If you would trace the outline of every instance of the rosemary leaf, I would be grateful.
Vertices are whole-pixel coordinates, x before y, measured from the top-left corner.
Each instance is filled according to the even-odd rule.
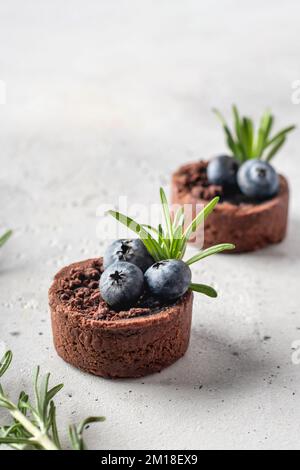
[[[150,233],[145,230],[142,225],[137,223],[131,218],[118,212],[111,210],[107,212],[128,228],[136,233],[140,237],[148,251],[155,260],[159,261],[163,255],[163,253],[159,245],[156,240],[152,237]]]
[[[216,298],[218,294],[217,293],[214,288],[213,288],[210,286],[202,284],[191,283],[190,285],[190,289],[196,292],[201,293],[212,298]]]
[[[268,162],[272,159],[279,150],[284,144],[286,140],[286,137],[283,135],[276,140],[278,141],[275,141],[273,146],[264,159]]]
[[[29,399],[29,395],[24,392],[20,393],[18,401],[16,405],[10,400],[4,392],[2,384],[0,387],[0,406],[8,411],[12,419],[12,424],[7,426],[0,426],[0,444],[8,444],[12,449],[23,450],[60,450],[61,446],[56,419],[56,409],[53,400],[54,396],[60,391],[63,385],[59,384],[49,389],[50,374],[46,374],[44,377],[40,378],[40,368],[38,367],[35,374],[34,383],[34,389],[35,401],[33,405]],[[87,424],[96,422],[103,421],[104,417],[89,417],[78,425],[71,425],[70,428],[75,430],[70,436],[73,449],[82,450],[86,448],[83,438],[83,432]],[[9,367],[12,359],[12,354],[9,350],[4,356],[0,363],[0,377],[2,377]]]
[[[294,125],[288,126],[280,131],[272,137],[270,136],[274,121],[274,116],[268,111],[264,112],[263,116],[261,117],[259,126],[257,132],[255,132],[255,127],[253,122],[250,118],[241,116],[236,106],[234,104],[232,108],[233,116],[233,122],[236,136],[236,140],[234,137],[222,114],[217,110],[213,110],[221,122],[224,131],[227,144],[233,155],[239,162],[244,162],[253,158],[264,159],[268,161],[276,154],[285,142],[284,138],[289,133],[295,129]],[[265,158],[266,150],[272,146],[273,146]]]
[[[171,244],[173,237],[173,229],[171,217],[169,207],[165,193],[163,189],[164,188],[160,188],[160,194],[161,202],[165,219],[167,232],[168,237],[167,237]]]
[[[211,212],[212,212],[219,201],[220,197],[216,197],[208,203],[198,214],[190,224],[184,233],[184,238],[187,242],[189,240],[191,236],[197,229],[205,220]]]
[[[0,247],[4,245],[5,242],[6,244],[6,242],[11,236],[13,232],[11,231],[13,230],[9,230],[3,234],[0,238]]]
[[[214,254],[222,252],[226,250],[233,250],[236,246],[232,244],[218,244],[220,245],[213,246],[204,250],[190,258],[190,259],[186,261],[186,264],[190,265],[203,259]]]
[[[293,131],[296,127],[297,126],[289,126],[278,133],[270,140],[265,144],[265,149],[269,147],[271,145],[277,141],[281,138],[286,136],[289,132]]]

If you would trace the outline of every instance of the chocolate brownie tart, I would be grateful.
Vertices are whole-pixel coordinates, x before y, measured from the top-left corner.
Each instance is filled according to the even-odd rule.
[[[99,280],[103,271],[102,257],[75,263],[61,269],[56,275],[53,283],[49,291],[49,295],[54,343],[57,353],[67,362],[85,371],[99,376],[111,378],[139,377],[159,371],[175,362],[186,353],[190,335],[192,313],[193,293],[189,290],[178,300],[172,303],[161,303],[146,293],[139,299],[136,306],[126,311],[113,311],[102,298],[99,289]]]
[[[280,187],[278,194],[273,198],[262,201],[252,200],[240,193],[225,193],[223,186],[209,184],[207,177],[207,161],[199,161],[181,166],[172,176],[172,203],[181,205],[190,204],[196,207],[196,203],[206,205],[213,196],[220,196],[220,201],[204,227],[204,247],[221,243],[225,240],[230,240],[237,247],[232,253],[252,251],[262,248],[270,244],[278,243],[284,239],[287,229],[288,208],[289,202],[289,189],[287,181],[283,176],[279,175]]]

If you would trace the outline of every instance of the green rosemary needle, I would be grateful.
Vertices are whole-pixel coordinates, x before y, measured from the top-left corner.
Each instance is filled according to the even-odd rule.
[[[12,230],[9,230],[3,234],[0,238],[0,247],[3,246],[6,241],[10,238],[12,234]]]
[[[34,393],[35,397],[34,404],[32,404],[27,393],[22,391],[16,404],[9,399],[0,382],[0,408],[6,409],[12,418],[12,422],[8,425],[0,426],[0,444],[5,444],[14,449],[21,450],[62,450],[56,420],[56,408],[53,399],[58,392],[62,389],[63,384],[59,384],[49,389],[50,373],[41,378],[39,366],[36,371],[34,382]],[[104,421],[105,417],[88,417],[78,425],[69,425],[69,432],[70,442],[73,450],[84,450],[86,447],[83,438],[83,433],[86,426],[91,423]],[[8,369],[12,360],[12,351],[7,351],[2,359],[0,363],[0,379]]]

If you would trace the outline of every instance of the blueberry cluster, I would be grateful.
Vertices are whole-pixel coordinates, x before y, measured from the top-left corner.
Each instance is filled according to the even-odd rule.
[[[114,242],[109,246],[105,253],[103,262],[105,270],[102,275],[100,281],[100,291],[103,298],[113,309],[124,309],[133,306],[138,299],[143,293],[146,288],[152,295],[164,301],[175,300],[184,294],[188,289],[191,282],[191,271],[188,265],[181,260],[173,259],[162,260],[155,262],[148,252],[143,243],[140,239],[125,240],[121,239]]]
[[[222,155],[211,160],[207,168],[207,176],[210,184],[222,185],[226,189],[241,191],[245,196],[256,199],[261,200],[267,199],[275,196],[279,191],[279,178],[277,173],[273,167],[268,162],[257,159],[250,159],[241,164],[233,157]]]

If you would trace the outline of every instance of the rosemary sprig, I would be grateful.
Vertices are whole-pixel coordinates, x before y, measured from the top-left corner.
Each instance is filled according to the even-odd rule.
[[[217,109],[213,110],[221,122],[224,130],[227,144],[234,157],[241,162],[254,158],[259,159],[263,159],[266,161],[270,161],[284,144],[288,133],[294,130],[296,126],[292,125],[281,130],[272,137],[270,136],[274,121],[274,117],[268,110],[262,115],[257,133],[253,122],[250,118],[240,116],[237,106],[233,105],[232,110],[233,115],[234,131],[230,129],[223,116]]]
[[[168,259],[183,259],[185,254],[188,242],[212,211],[220,200],[217,196],[205,206],[186,228],[184,208],[180,207],[172,219],[170,210],[164,190],[160,188],[160,196],[165,222],[165,229],[160,225],[156,228],[149,225],[139,223],[127,216],[116,211],[111,210],[107,212],[117,220],[133,231],[141,238],[151,256],[157,261]],[[227,250],[231,250],[235,248],[234,244],[225,243],[217,245],[201,251],[185,262],[190,265],[214,254]],[[202,293],[211,297],[216,297],[217,293],[213,288],[200,284],[191,283],[190,289]]]
[[[13,230],[9,230],[3,234],[0,238],[0,247],[4,245],[4,244],[11,236],[13,232],[11,231]]]
[[[4,392],[0,382],[0,407],[5,408],[13,419],[11,425],[0,426],[0,444],[5,444],[14,449],[21,450],[62,450],[56,420],[56,408],[53,399],[56,394],[62,389],[63,384],[57,385],[49,389],[49,385],[50,373],[47,374],[41,379],[39,366],[36,371],[34,382],[34,388],[35,402],[33,405],[29,399],[29,395],[22,391],[16,404],[11,401]],[[88,417],[78,425],[69,425],[69,434],[72,450],[83,450],[86,448],[83,438],[83,433],[86,426],[91,423],[103,421],[106,418],[100,417]],[[10,366],[12,359],[12,351],[7,351],[2,359],[0,363],[0,379]]]

